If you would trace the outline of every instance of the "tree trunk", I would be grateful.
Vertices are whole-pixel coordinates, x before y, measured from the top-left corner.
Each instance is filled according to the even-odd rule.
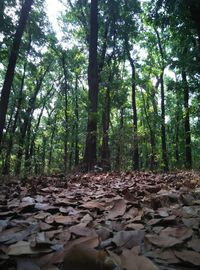
[[[166,136],[165,119],[165,96],[164,87],[164,83],[163,79],[164,73],[162,72],[160,76],[161,92],[161,132],[162,150],[162,155],[163,169],[165,172],[169,170],[168,161],[167,151],[166,140]]]
[[[101,159],[101,164],[102,168],[106,170],[110,170],[111,165],[110,163],[110,159],[109,140],[109,135],[108,135],[110,119],[110,91],[109,86],[107,86],[105,96],[106,94],[105,99],[104,110],[102,115],[102,119],[103,135],[102,140]]]
[[[198,35],[199,43],[200,45],[200,16],[199,18],[200,10],[200,5],[199,1],[196,1],[196,4],[195,1],[189,1],[192,3],[189,3],[189,6],[192,20],[195,22],[196,27]]]
[[[131,73],[131,78],[132,96],[132,101],[133,119],[133,169],[135,170],[139,170],[139,154],[138,137],[137,118],[137,113],[136,96],[136,92],[135,73],[135,64],[133,58],[131,57],[129,41],[128,33],[125,33],[125,48],[127,56],[130,63],[132,75]]]
[[[66,57],[64,53],[63,52],[62,59],[62,64],[64,76],[64,103],[65,109],[64,107],[65,121],[65,129],[64,146],[64,171],[65,175],[67,173],[68,153],[68,84],[66,64]]]
[[[191,139],[190,122],[189,103],[189,88],[187,80],[186,72],[184,71],[182,71],[182,76],[184,91],[184,111],[185,109],[184,116],[185,134],[185,166],[187,169],[191,169],[192,167],[192,156]]]
[[[16,163],[15,170],[15,174],[18,175],[20,174],[21,170],[21,168],[24,144],[26,136],[26,135],[29,125],[31,126],[32,117],[35,109],[35,105],[37,96],[42,86],[43,81],[50,67],[50,65],[48,65],[48,67],[46,69],[37,81],[33,95],[29,100],[29,104],[25,114],[24,120],[22,125],[21,123],[20,131],[19,148],[18,150]]]
[[[76,167],[79,163],[79,139],[78,135],[79,127],[79,114],[78,97],[78,76],[76,76],[75,93],[75,119],[76,117],[75,126],[75,165]]]
[[[163,80],[164,75],[165,63],[164,51],[163,49],[161,40],[160,35],[157,29],[155,27],[154,30],[156,34],[158,45],[159,50],[161,59],[161,72],[160,76],[161,92],[161,132],[162,150],[162,165],[163,169],[165,172],[169,170],[168,159],[167,152],[166,137],[165,118],[165,98],[164,79]]]
[[[117,138],[117,145],[116,162],[116,170],[120,171],[121,170],[122,162],[122,155],[123,143],[124,121],[124,108],[121,108],[120,111],[120,121],[119,134],[119,138]]]
[[[86,145],[84,157],[84,164],[87,170],[92,170],[95,164],[96,164],[97,158],[97,116],[98,94],[98,73],[97,52],[98,30],[98,0],[91,0],[90,23],[90,32],[89,55],[88,77],[89,93],[88,116],[87,130]]]
[[[18,26],[15,34],[11,51],[8,65],[2,90],[1,94],[0,105],[0,146],[2,141],[3,132],[5,125],[6,117],[11,89],[12,83],[13,81],[15,68],[19,52],[20,45],[22,37],[28,18],[30,10],[34,0],[26,0],[23,5],[22,8]]]

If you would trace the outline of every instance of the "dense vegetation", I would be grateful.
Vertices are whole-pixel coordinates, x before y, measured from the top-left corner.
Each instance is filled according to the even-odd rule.
[[[0,169],[2,174],[40,174],[61,171],[68,172],[75,168],[93,169],[96,164],[106,170],[135,170],[142,169],[149,170],[199,169],[200,147],[200,90],[200,18],[200,4],[198,0],[153,0],[149,1],[113,0],[63,0],[65,11],[60,18],[63,31],[62,41],[57,39],[48,20],[44,0],[27,0],[23,1],[11,0],[0,0],[0,87],[1,91],[0,110]]]

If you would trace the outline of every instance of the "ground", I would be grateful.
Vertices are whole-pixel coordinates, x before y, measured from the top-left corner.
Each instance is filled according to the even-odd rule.
[[[57,175],[37,177],[30,177],[22,179],[11,179],[0,183],[0,205],[1,209],[0,216],[0,269],[37,270],[41,269],[50,270],[62,269],[67,270],[82,270],[86,269],[97,270],[110,269],[145,270],[200,269],[200,177],[198,173],[190,172],[183,172],[167,174],[156,174],[144,172],[132,173],[134,172],[118,173],[101,173],[75,174],[66,176],[62,175]]]

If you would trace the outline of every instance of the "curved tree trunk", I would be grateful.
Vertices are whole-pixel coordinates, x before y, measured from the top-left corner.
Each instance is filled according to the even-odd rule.
[[[34,0],[26,0],[24,3],[22,8],[18,26],[14,37],[13,44],[10,55],[7,69],[3,86],[1,94],[0,105],[0,144],[1,146],[4,126],[5,128],[6,115],[8,107],[10,92],[11,92],[11,88],[14,76],[14,73],[17,60],[21,41],[22,37],[28,18],[31,8],[32,5]]]

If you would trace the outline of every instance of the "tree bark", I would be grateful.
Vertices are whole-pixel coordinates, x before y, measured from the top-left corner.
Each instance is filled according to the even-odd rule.
[[[64,172],[66,175],[68,168],[67,169],[68,157],[68,84],[66,64],[65,54],[63,52],[62,59],[62,64],[64,76],[64,103],[65,109],[64,107],[65,121],[65,130],[64,147]]]
[[[109,135],[108,135],[110,119],[110,91],[109,86],[107,86],[105,96],[106,94],[105,99],[104,110],[102,116],[102,120],[103,134],[102,141],[101,160],[101,164],[102,168],[106,170],[110,170],[111,165],[110,162],[110,158],[109,139]]]
[[[84,158],[84,165],[87,170],[92,170],[97,161],[97,148],[96,150],[97,142],[97,116],[98,94],[98,73],[97,52],[98,30],[98,0],[91,0],[90,21],[90,33],[89,52],[89,56],[88,77],[89,93],[88,116],[87,131],[86,144]]]
[[[23,33],[25,29],[26,25],[32,5],[34,0],[26,0],[23,5],[22,8],[18,26],[15,34],[11,51],[8,65],[2,90],[1,94],[0,105],[0,146],[2,142],[3,132],[5,125],[6,117],[11,89],[12,83],[13,81],[15,68],[19,52],[20,45]]]
[[[163,78],[164,74],[163,71],[160,76],[161,92],[161,133],[162,149],[162,153],[163,169],[165,172],[169,170],[168,161],[167,151],[166,138],[165,118],[165,97],[164,86],[164,82]]]
[[[158,31],[155,27],[154,30],[156,34],[158,45],[159,50],[161,58],[161,72],[160,76],[161,92],[161,132],[162,150],[162,165],[163,169],[165,172],[169,170],[168,159],[167,150],[166,137],[165,118],[165,98],[164,79],[164,68],[165,70],[164,52],[159,32]]]
[[[137,111],[136,98],[136,92],[135,73],[135,64],[133,58],[131,57],[130,50],[128,35],[128,33],[126,33],[125,36],[125,47],[129,62],[130,62],[131,70],[132,74],[131,75],[131,79],[132,97],[132,101],[133,119],[133,169],[135,170],[139,170],[139,154],[138,135]]]
[[[191,139],[190,122],[189,103],[189,87],[187,79],[186,72],[184,71],[182,71],[182,77],[184,89],[184,111],[185,109],[184,116],[185,134],[185,166],[187,169],[191,169],[192,167],[192,154]]]
[[[75,119],[76,117],[75,126],[75,165],[76,167],[79,163],[79,139],[78,135],[79,127],[79,114],[78,97],[78,76],[76,76],[75,91]]]

